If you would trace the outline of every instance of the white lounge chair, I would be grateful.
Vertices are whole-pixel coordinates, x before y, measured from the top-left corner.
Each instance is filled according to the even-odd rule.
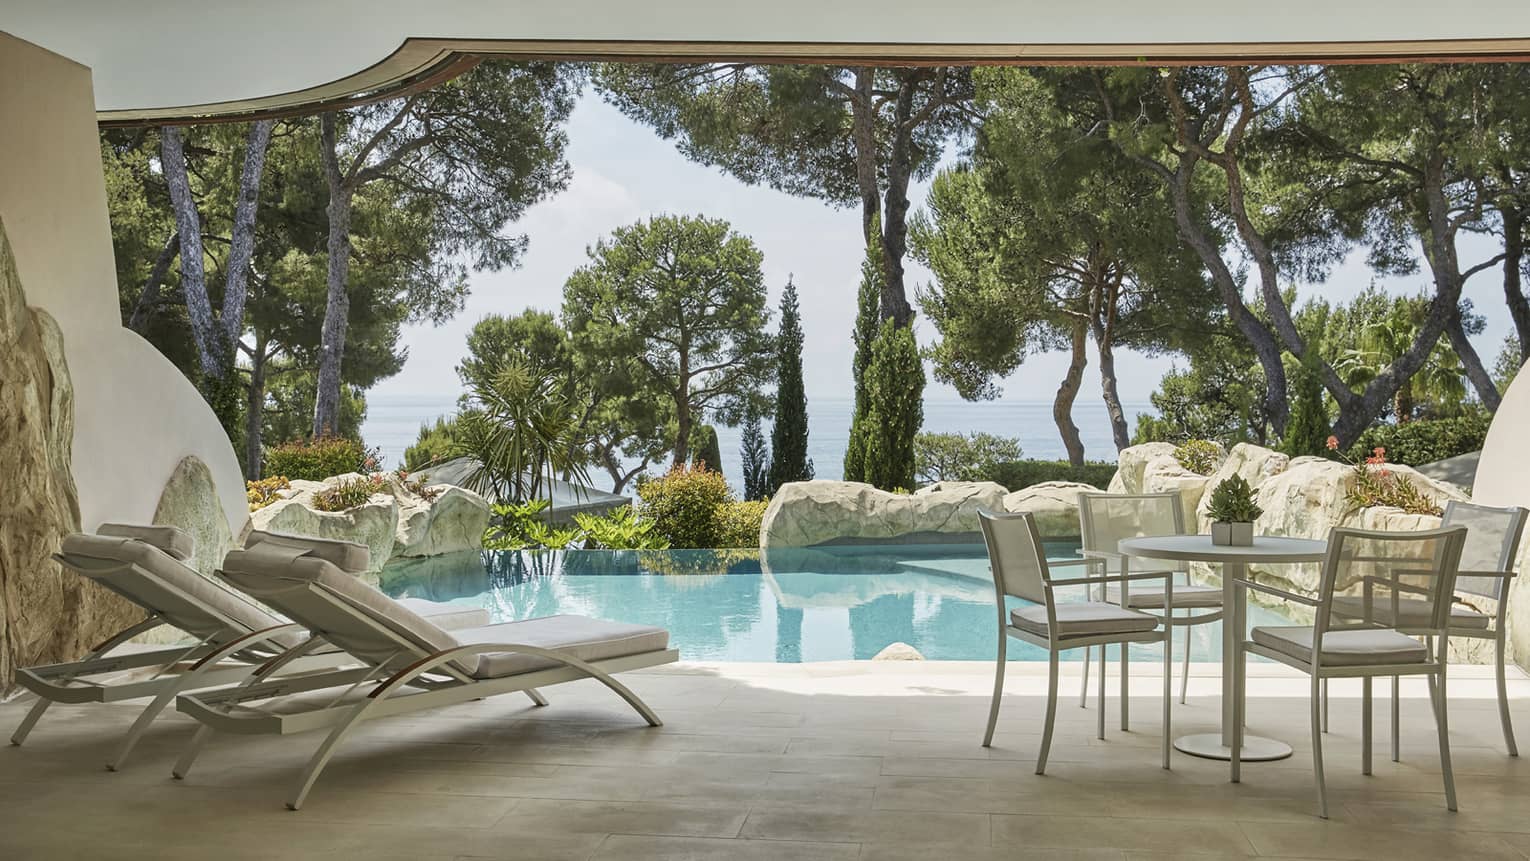
[[[314,636],[309,642],[327,642],[341,648],[364,664],[361,668],[265,681],[251,679],[234,687],[180,695],[177,708],[203,724],[172,772],[184,779],[211,732],[282,735],[318,729],[330,730],[303,772],[286,806],[297,811],[341,741],[362,721],[414,712],[512,692],[525,692],[538,707],[548,704],[537,688],[593,677],[623,698],[652,726],[662,725],[656,713],[611,674],[677,661],[665,629],[572,616],[556,616],[447,632],[387,596],[306,550],[267,544],[229,553],[219,574],[232,585],[304,624]],[[334,688],[343,689],[316,704],[296,695]],[[304,646],[285,653],[277,662],[300,659]]]
[[[79,533],[66,536],[55,559],[64,567],[90,579],[147,611],[147,618],[111,636],[78,661],[17,669],[16,682],[39,697],[11,738],[12,745],[21,745],[52,703],[110,703],[144,697],[154,698],[138,717],[107,764],[109,771],[121,768],[149,725],[177,695],[194,685],[217,686],[242,680],[278,655],[308,639],[304,628],[278,617],[238,593],[190,568],[185,562],[194,552],[193,538],[175,527],[105,524],[94,534]],[[441,627],[468,627],[488,622],[487,611],[413,600],[412,610],[432,617]],[[163,624],[186,633],[194,642],[143,650],[113,652],[133,638]],[[326,651],[315,650],[287,671],[298,672],[334,667],[351,659],[332,647]],[[325,542],[332,557],[366,568],[366,547],[345,542]],[[282,538],[262,532],[270,541]]]

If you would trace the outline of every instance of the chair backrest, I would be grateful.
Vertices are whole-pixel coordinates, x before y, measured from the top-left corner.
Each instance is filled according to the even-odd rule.
[[[1374,607],[1387,606],[1395,599],[1426,602],[1429,608],[1426,625],[1398,629],[1418,633],[1440,632],[1448,626],[1455,582],[1467,529],[1458,527],[1402,532],[1373,531],[1335,527],[1331,529],[1318,592],[1317,633],[1344,628],[1375,627],[1349,611],[1337,615],[1332,611],[1334,593],[1353,587],[1369,588]]]
[[[1449,501],[1444,511],[1442,527],[1464,526],[1469,530],[1461,556],[1460,567],[1461,571],[1511,571],[1516,560],[1526,520],[1526,509],[1519,507],[1493,507],[1458,501]],[[1507,577],[1475,577],[1464,575],[1457,578],[1456,590],[1501,601],[1509,585]]]
[[[979,508],[978,515],[988,552],[992,574],[1002,610],[1003,596],[1013,596],[1042,605],[1047,601],[1046,583],[1051,579],[1041,538],[1032,513],[996,513]]]
[[[1115,494],[1100,492],[1084,492],[1079,494],[1080,531],[1083,549],[1116,553],[1119,540],[1148,536],[1186,534],[1182,498],[1178,492],[1170,492],[1135,494]],[[1120,569],[1119,560],[1107,559],[1106,570],[1114,572]],[[1183,567],[1181,563],[1154,563],[1155,570],[1174,566]]]

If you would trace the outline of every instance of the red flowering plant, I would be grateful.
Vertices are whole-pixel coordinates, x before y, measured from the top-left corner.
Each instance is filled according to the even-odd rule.
[[[1355,509],[1381,506],[1398,508],[1408,513],[1440,515],[1442,511],[1436,501],[1406,477],[1389,468],[1386,459],[1386,448],[1377,446],[1365,459],[1353,460],[1339,453],[1339,442],[1335,436],[1329,436],[1326,443],[1328,450],[1352,466],[1355,481],[1345,497]]]

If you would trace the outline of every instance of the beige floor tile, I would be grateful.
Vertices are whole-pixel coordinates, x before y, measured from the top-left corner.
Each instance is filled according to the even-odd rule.
[[[852,843],[824,843],[751,840],[727,840],[703,838],[650,837],[617,834],[609,836],[592,857],[592,861],[857,861],[861,847]]]
[[[1254,855],[1253,848],[1235,823],[1224,821],[1174,821],[1113,818],[1105,815],[1089,816],[994,815],[993,820],[993,845],[1038,848],[1096,849],[1101,848],[1144,850],[1193,854]]]

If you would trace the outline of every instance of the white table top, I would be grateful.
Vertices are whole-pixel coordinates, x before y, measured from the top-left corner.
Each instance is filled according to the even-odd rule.
[[[1212,562],[1234,561],[1280,563],[1315,562],[1323,559],[1327,551],[1326,541],[1285,537],[1257,536],[1251,546],[1214,545],[1210,535],[1167,535],[1142,537],[1120,540],[1117,551],[1127,556],[1165,560]]]

